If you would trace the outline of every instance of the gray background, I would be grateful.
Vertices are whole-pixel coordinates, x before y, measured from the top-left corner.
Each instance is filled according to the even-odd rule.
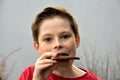
[[[66,8],[75,18],[78,24],[81,37],[81,44],[79,48],[77,50],[77,55],[81,56],[82,54],[83,56],[83,49],[85,48],[89,48],[88,44],[90,44],[90,48],[95,48],[97,55],[100,55],[105,56],[106,53],[116,50],[116,44],[120,44],[120,18],[120,0],[0,0],[0,54],[4,54],[6,55],[17,48],[23,48],[15,53],[16,54],[11,55],[7,61],[7,67],[8,71],[9,69],[16,60],[16,64],[12,73],[9,79],[10,80],[17,80],[18,77],[23,69],[28,66],[35,63],[36,59],[40,56],[34,51],[33,45],[33,41],[31,33],[31,23],[36,14],[44,8],[44,7],[49,6],[61,6]],[[75,64],[79,65],[80,61]],[[90,55],[89,52],[88,55]]]

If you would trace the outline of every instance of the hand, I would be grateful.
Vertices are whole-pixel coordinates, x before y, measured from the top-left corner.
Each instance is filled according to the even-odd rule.
[[[46,52],[48,53],[43,53],[40,58],[39,57],[35,64],[35,68],[33,76],[33,80],[46,80],[52,72],[56,67],[57,65],[56,64],[56,60],[49,59],[51,58],[49,57],[53,57],[57,55],[57,54],[50,52]]]

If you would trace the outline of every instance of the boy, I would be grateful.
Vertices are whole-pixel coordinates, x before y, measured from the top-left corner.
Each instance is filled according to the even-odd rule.
[[[37,53],[41,54],[40,58],[38,58],[34,66],[30,66],[24,70],[21,74],[19,78],[19,80],[100,80],[91,72],[75,66],[76,65],[73,65],[74,58],[76,57],[76,48],[78,48],[80,43],[80,36],[78,31],[78,27],[76,22],[72,16],[68,11],[63,8],[59,7],[47,7],[41,12],[37,15],[33,23],[32,24],[32,31],[34,42],[34,49],[35,49]],[[57,57],[67,58],[72,57],[72,59],[68,59],[64,60],[65,59],[59,60],[57,59],[62,59]]]

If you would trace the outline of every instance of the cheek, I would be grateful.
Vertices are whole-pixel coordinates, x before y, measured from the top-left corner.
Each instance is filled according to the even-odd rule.
[[[40,44],[39,46],[39,50],[41,54],[45,53],[46,52],[50,52],[51,51],[51,47],[47,45],[43,44]]]
[[[75,54],[76,52],[76,47],[75,40],[74,42],[73,40],[69,42],[68,45],[69,50],[71,54]]]

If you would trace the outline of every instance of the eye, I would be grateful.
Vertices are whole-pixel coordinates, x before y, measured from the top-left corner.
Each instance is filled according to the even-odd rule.
[[[70,37],[70,35],[66,34],[64,34],[64,36],[63,34],[61,38],[64,39],[69,39]]]
[[[47,42],[47,43],[52,41],[52,38],[48,37],[43,39],[45,40],[43,41]]]

